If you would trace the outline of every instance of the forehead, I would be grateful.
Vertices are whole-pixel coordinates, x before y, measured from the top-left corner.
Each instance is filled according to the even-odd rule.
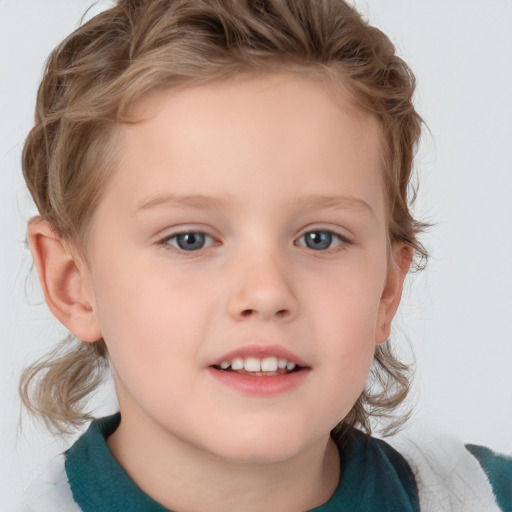
[[[186,195],[204,194],[241,196],[244,190],[262,198],[271,187],[274,192],[301,195],[308,187],[312,193],[329,194],[334,183],[344,176],[340,186],[370,202],[382,203],[382,168],[381,131],[378,121],[371,115],[354,106],[346,93],[334,91],[318,79],[290,74],[280,74],[251,78],[242,77],[198,86],[159,91],[137,106],[136,113],[139,123],[121,126],[118,142],[121,146],[119,166],[112,183],[117,190],[124,189],[137,203],[161,190],[171,187]],[[377,183],[380,197],[373,197]]]

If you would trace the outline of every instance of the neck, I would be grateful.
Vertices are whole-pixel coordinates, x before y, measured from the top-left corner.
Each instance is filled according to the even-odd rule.
[[[328,501],[338,485],[340,476],[340,465],[337,447],[328,436],[288,459],[275,462],[237,462],[209,453],[156,429],[142,430],[129,428],[133,424],[124,417],[117,431],[109,437],[108,444],[111,452],[128,474],[143,491],[165,507],[177,511],[208,511],[215,512],[277,510],[285,512],[295,512],[316,507]]]

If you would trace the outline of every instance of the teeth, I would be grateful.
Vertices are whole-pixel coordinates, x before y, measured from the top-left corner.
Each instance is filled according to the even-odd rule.
[[[288,361],[285,359],[279,359],[278,362],[278,368],[283,369],[285,369],[287,365]]]
[[[252,372],[257,372],[261,371],[261,364],[259,359],[250,357],[245,359],[244,365],[244,369],[247,371]]]
[[[277,371],[278,365],[277,358],[273,357],[269,357],[264,359],[261,361],[261,369],[262,371],[273,372]]]
[[[240,370],[244,368],[244,360],[241,358],[236,358],[232,360],[231,365],[232,370]]]
[[[295,363],[282,358],[268,357],[260,360],[259,358],[251,357],[246,358],[236,357],[231,361],[227,360],[223,360],[219,365],[222,370],[226,370],[231,367],[231,369],[235,371],[243,369],[248,372],[276,372],[278,369],[291,371],[295,369],[297,365]]]

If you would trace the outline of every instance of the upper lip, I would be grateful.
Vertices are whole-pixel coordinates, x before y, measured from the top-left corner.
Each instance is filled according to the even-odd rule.
[[[231,351],[214,360],[209,366],[218,366],[224,361],[231,361],[236,358],[244,358],[252,357],[262,359],[270,357],[274,357],[292,362],[301,367],[306,367],[310,366],[306,362],[291,351],[282,346],[278,345],[254,344],[249,344]]]

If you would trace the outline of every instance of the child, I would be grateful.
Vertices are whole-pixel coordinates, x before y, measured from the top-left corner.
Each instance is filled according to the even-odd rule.
[[[368,436],[371,416],[386,416],[404,400],[408,389],[408,369],[396,359],[387,340],[412,258],[427,256],[417,237],[423,226],[411,216],[406,196],[414,150],[422,122],[411,103],[415,79],[382,33],[365,24],[353,9],[340,1],[314,2],[123,1],[81,27],[53,53],[39,93],[36,123],[26,142],[23,159],[24,176],[41,215],[29,222],[29,240],[48,307],[80,341],[64,355],[28,369],[21,386],[26,405],[60,431],[87,419],[79,405],[96,385],[98,372],[108,364],[115,382],[121,414],[93,422],[87,431],[51,468],[53,488],[34,490],[35,510],[420,510],[508,510],[512,505],[505,493],[510,462],[478,448],[454,450],[462,467],[454,474],[446,473],[441,454],[405,443],[396,448]]]

